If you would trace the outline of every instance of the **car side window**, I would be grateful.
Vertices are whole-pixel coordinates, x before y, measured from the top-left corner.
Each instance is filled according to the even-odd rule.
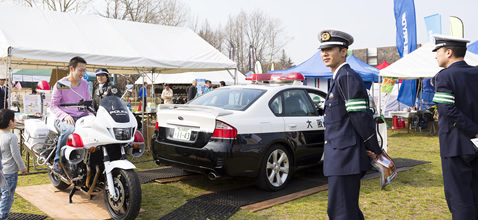
[[[323,115],[324,110],[325,98],[323,94],[320,94],[316,91],[310,90],[308,91],[307,91],[310,98],[313,103],[314,107],[318,114],[319,115]]]
[[[293,89],[291,90],[287,90],[283,92],[284,102],[284,116],[306,116],[317,115],[316,111],[313,106],[309,99],[310,99],[308,95],[303,91],[305,90],[297,89]]]

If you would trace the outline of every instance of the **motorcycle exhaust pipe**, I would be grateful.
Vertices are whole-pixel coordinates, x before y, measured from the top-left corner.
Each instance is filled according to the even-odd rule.
[[[210,180],[215,180],[220,177],[219,175],[214,172],[209,172],[208,175],[207,175]]]

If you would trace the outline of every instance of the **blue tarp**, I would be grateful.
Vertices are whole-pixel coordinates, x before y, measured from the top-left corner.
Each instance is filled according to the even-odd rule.
[[[290,69],[273,71],[269,71],[269,73],[289,73],[298,72],[302,74],[307,78],[332,78],[333,74],[330,70],[330,68],[325,66],[322,60],[320,55],[320,51],[319,51],[310,58],[304,62]],[[346,60],[349,65],[358,73],[359,73],[364,81],[369,82],[377,82],[378,78],[379,70],[374,67],[367,64],[363,62],[353,55],[349,55]]]
[[[478,54],[478,41],[473,42],[475,43],[470,44],[467,46],[467,50],[473,53]]]

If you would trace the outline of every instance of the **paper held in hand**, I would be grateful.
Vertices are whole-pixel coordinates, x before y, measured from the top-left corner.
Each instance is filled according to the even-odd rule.
[[[474,145],[474,147],[478,149],[478,138],[474,138],[470,139]]]
[[[383,152],[381,158],[377,157],[377,158],[372,160],[371,164],[380,172],[381,188],[382,190],[396,177],[397,173],[396,167],[394,162],[393,161],[388,155],[386,152]]]

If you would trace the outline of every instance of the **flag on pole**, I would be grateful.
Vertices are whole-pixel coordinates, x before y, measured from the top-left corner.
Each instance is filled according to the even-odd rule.
[[[455,37],[464,38],[464,27],[463,23],[461,19],[455,16],[450,16],[450,35]]]
[[[234,61],[235,53],[235,49],[233,44],[231,41],[230,46],[229,55],[229,59],[232,61]]]
[[[250,44],[249,51],[249,71],[252,71],[250,72],[255,73],[255,56],[254,47],[251,45]]]
[[[394,0],[394,11],[396,23],[396,42],[398,51],[401,57],[402,57],[415,50],[417,47],[416,21],[414,4],[414,0]]]
[[[439,14],[433,14],[424,18],[427,30],[427,34],[429,42],[434,42],[434,38],[433,35],[436,34],[442,34],[441,23],[441,15]]]

